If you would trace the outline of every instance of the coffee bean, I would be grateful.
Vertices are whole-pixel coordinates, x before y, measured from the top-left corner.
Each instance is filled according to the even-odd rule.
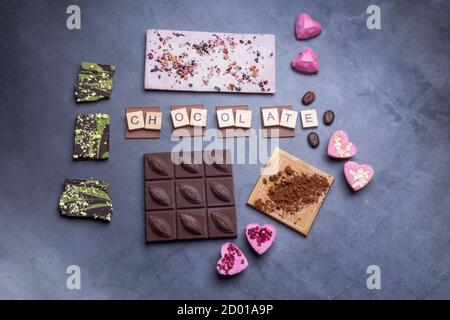
[[[303,105],[308,105],[314,102],[316,97],[314,92],[310,91],[307,91],[303,97],[302,96],[302,101]]]
[[[327,110],[323,115],[323,123],[328,126],[332,124],[334,120],[335,116],[334,112],[331,110]]]
[[[312,132],[308,134],[307,139],[309,144],[311,148],[316,148],[320,143],[319,135],[317,133],[313,132]]]

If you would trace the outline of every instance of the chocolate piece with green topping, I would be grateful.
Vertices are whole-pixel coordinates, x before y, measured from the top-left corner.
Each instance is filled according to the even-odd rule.
[[[113,87],[113,79],[115,68],[116,67],[112,65],[89,63],[91,62],[82,62],[81,69],[75,88],[75,95],[77,103],[98,101],[106,98],[110,98]]]
[[[98,159],[103,160],[109,158],[109,115],[105,114],[80,114],[76,117],[74,141],[74,151],[73,156],[74,160],[79,160]]]
[[[108,190],[109,185],[107,182],[94,180],[86,180],[66,179],[65,184],[65,189],[60,197],[59,204],[60,211],[63,216],[95,219],[105,221],[111,221],[113,208],[112,205]]]

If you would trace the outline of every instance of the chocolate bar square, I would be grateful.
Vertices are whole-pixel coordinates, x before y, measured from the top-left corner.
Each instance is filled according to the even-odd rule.
[[[209,209],[207,214],[208,222],[209,238],[237,237],[236,230],[236,219],[234,219],[235,215],[236,215],[234,207],[228,207],[222,208],[218,207]]]
[[[233,184],[233,179],[230,177],[222,177],[218,178],[210,178],[206,179],[206,183],[207,203],[208,207],[223,206],[229,206],[234,205]]]
[[[146,210],[152,211],[156,210],[167,209],[175,209],[174,192],[174,181],[152,181],[146,182],[145,187],[145,194]]]
[[[204,176],[203,159],[203,153],[199,151],[195,151],[193,152],[186,152],[182,153],[178,156],[174,156],[178,160],[179,158],[179,164],[175,164],[175,178],[195,178]]]
[[[177,227],[177,231],[178,239],[182,240],[189,239],[203,239],[208,237],[208,231],[206,210],[202,208],[203,209],[185,209],[176,211]]]
[[[205,207],[205,196],[204,183],[203,179],[185,179],[176,181],[176,208],[192,208]]]
[[[207,177],[226,176],[232,176],[231,155],[229,150],[215,150],[213,151],[205,151],[205,173]]]
[[[154,154],[149,154],[144,157],[144,172],[146,180],[158,180],[173,179],[174,173],[171,157],[171,153],[152,153]]]
[[[174,211],[157,211],[153,212],[146,212],[146,242],[161,241],[168,241],[173,240],[177,238],[177,227],[176,216]]]

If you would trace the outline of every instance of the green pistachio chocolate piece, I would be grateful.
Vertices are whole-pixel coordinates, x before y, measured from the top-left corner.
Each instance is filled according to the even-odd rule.
[[[109,184],[106,182],[94,180],[87,180],[67,179],[65,182],[65,189],[60,196],[59,205],[60,211],[63,216],[74,217],[88,218],[105,221],[111,221],[112,215],[112,204],[108,190]]]
[[[109,115],[103,114],[79,114],[76,118],[74,134],[74,146],[73,159],[77,160],[98,159],[108,159],[109,155]]]
[[[115,68],[113,65],[99,64],[88,62],[81,62],[81,68],[75,88],[75,97],[77,103],[88,102],[92,102],[107,98],[108,99],[110,98],[113,87],[113,80]]]

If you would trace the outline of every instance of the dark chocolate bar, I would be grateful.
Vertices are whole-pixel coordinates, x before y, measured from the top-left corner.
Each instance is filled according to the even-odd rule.
[[[195,239],[220,238],[236,238],[236,216],[234,200],[233,175],[229,150],[215,150],[211,152],[204,152],[196,151],[179,154],[165,153],[152,153],[144,155],[145,200],[146,215],[145,219],[146,227],[146,241],[150,242]]]
[[[61,215],[71,217],[89,218],[98,220],[111,221],[112,217],[112,204],[108,190],[109,184],[103,181],[93,180],[66,179],[65,184],[65,189],[60,197],[59,204]]]
[[[73,157],[75,160],[98,159],[104,160],[109,158],[109,115],[105,114],[79,114],[76,118],[74,137],[74,148]]]
[[[115,66],[112,65],[98,64],[87,62],[82,62],[81,68],[75,88],[75,95],[77,103],[98,101],[106,98],[110,98],[113,87],[113,81]]]

